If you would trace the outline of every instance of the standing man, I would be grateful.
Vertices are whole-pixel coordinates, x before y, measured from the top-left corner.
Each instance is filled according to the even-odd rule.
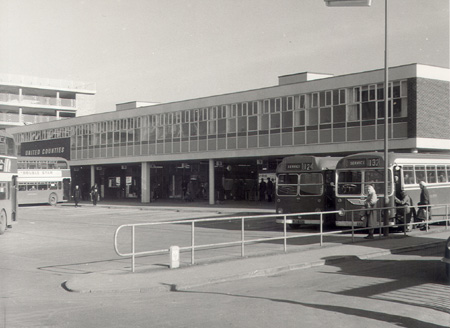
[[[268,202],[272,202],[272,198],[274,186],[273,183],[270,178],[267,178],[268,182],[267,183],[267,197]]]
[[[75,186],[74,195],[75,207],[78,207],[79,202],[81,198],[81,191],[78,185]]]
[[[99,194],[99,192],[97,184],[93,184],[95,185],[91,188],[91,195],[94,207],[96,205],[97,205],[98,198]]]
[[[431,219],[431,207],[429,207],[430,203],[430,199],[429,192],[426,186],[424,181],[420,181],[419,185],[421,189],[420,200],[418,204],[418,208],[417,217],[425,221]],[[426,225],[421,225],[420,228],[422,230],[426,230]]]
[[[264,201],[265,200],[266,188],[267,188],[266,183],[262,177],[259,186],[259,199],[260,201]]]

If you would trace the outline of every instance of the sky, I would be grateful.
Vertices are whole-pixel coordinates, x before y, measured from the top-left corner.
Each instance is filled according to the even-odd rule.
[[[322,0],[0,0],[0,73],[89,82],[96,83],[96,113],[115,110],[115,104],[133,101],[171,102],[278,85],[278,76],[308,71],[338,75],[384,68],[384,0],[372,0],[372,7],[342,8],[327,7]],[[449,67],[449,0],[388,0],[388,66],[394,66],[415,63]]]

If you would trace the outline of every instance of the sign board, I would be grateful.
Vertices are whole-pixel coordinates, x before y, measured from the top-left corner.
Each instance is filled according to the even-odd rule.
[[[369,158],[347,159],[347,167],[352,168],[381,167],[384,165],[384,161],[381,157],[377,157]]]
[[[306,163],[290,163],[286,164],[286,170],[293,171],[309,171],[313,170],[313,163],[308,163],[304,162]]]
[[[62,157],[70,161],[70,138],[61,138],[59,139],[54,139],[38,141],[28,142],[23,142],[21,145],[21,156],[31,156],[40,157],[38,156],[47,157]]]

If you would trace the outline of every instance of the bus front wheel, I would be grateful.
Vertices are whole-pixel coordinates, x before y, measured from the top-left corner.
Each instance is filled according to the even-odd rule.
[[[58,197],[55,193],[51,193],[53,194],[50,194],[49,199],[49,204],[53,206],[56,206],[58,202]]]
[[[4,233],[6,229],[7,225],[7,216],[5,210],[2,210],[0,213],[0,235]]]

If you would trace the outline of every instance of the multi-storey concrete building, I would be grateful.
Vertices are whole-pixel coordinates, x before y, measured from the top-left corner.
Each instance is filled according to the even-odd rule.
[[[384,151],[384,73],[382,69],[339,76],[305,73],[281,76],[277,86],[182,101],[139,107],[128,104],[118,105],[118,109],[129,109],[9,129],[15,138],[23,155],[42,153],[42,149],[51,154],[59,153],[70,159],[73,183],[89,186],[96,182],[101,186],[102,196],[106,198],[138,198],[148,203],[153,195],[160,197],[182,197],[187,180],[195,182],[196,194],[209,199],[212,204],[216,197],[237,197],[234,181],[244,181],[245,191],[239,197],[254,198],[257,182],[260,177],[274,172],[277,164],[283,157],[294,154],[341,155],[365,151]],[[449,93],[450,69],[417,64],[390,67],[389,102],[389,149],[396,152],[450,152],[450,118]]]
[[[19,126],[42,122],[47,122],[67,118],[72,118],[77,116],[77,112],[86,112],[94,106],[95,85],[81,82],[58,80],[12,75],[0,75],[0,128],[15,126]]]

